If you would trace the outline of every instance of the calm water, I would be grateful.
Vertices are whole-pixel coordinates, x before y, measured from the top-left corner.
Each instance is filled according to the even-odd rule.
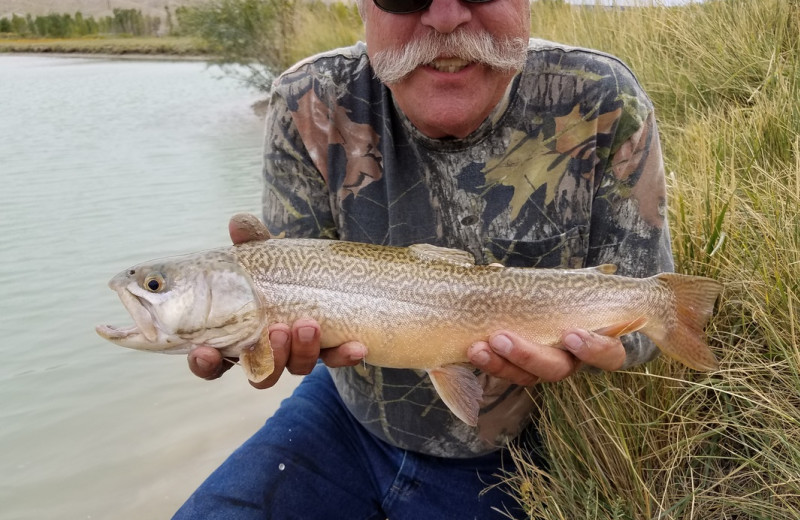
[[[190,374],[184,357],[133,352],[107,343],[94,333],[96,323],[131,324],[130,318],[106,283],[113,275],[132,264],[155,257],[228,244],[226,219],[237,211],[259,212],[261,121],[249,107],[259,97],[201,63],[14,56],[0,56],[0,368],[0,516],[5,519],[164,518],[170,516],[197,485],[271,413],[296,382],[287,376],[281,387],[265,391],[252,390],[237,366],[219,381],[205,382]]]

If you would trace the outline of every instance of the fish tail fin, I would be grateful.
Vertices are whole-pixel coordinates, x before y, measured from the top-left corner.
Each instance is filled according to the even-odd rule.
[[[709,278],[671,273],[662,273],[656,276],[657,282],[674,294],[674,306],[665,310],[667,314],[660,319],[650,323],[643,330],[665,354],[683,363],[690,368],[701,371],[717,370],[718,366],[717,360],[707,344],[707,339],[704,329],[713,313],[715,304],[723,288],[722,283]]]
[[[260,336],[259,341],[248,347],[245,347],[239,354],[240,363],[245,373],[249,380],[255,383],[260,383],[273,373],[274,369],[274,364],[273,351],[271,347],[268,334],[268,329],[265,327]]]

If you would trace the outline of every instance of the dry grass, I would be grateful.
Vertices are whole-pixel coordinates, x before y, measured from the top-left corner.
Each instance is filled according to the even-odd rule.
[[[531,519],[621,518],[718,519],[800,519],[800,346],[797,335],[800,286],[800,58],[800,4],[786,0],[745,1],[731,0],[675,9],[585,10],[549,3],[534,4],[534,33],[543,37],[602,49],[624,58],[638,74],[657,106],[670,182],[673,241],[678,271],[713,276],[727,284],[720,307],[709,332],[723,365],[717,374],[697,374],[664,359],[626,373],[597,376],[583,375],[543,388],[540,408],[542,433],[550,465],[545,470],[531,465],[525,453],[517,452],[518,468],[510,477]]]

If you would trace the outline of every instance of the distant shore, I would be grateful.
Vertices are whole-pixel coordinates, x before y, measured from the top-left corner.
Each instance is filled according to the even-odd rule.
[[[196,38],[184,37],[125,37],[123,38],[114,38],[32,39],[28,38],[10,39],[0,39],[0,53],[32,53],[65,54],[77,56],[98,56],[105,55],[119,58],[144,59],[150,58],[157,59],[173,58],[178,59],[191,59],[204,60],[213,59],[213,55],[204,43]]]

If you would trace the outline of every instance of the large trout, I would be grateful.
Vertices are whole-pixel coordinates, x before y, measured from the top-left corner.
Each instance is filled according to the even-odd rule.
[[[656,344],[662,352],[697,370],[714,370],[718,363],[706,343],[704,329],[723,285],[711,279],[665,272],[643,280],[613,275],[613,266],[574,270],[507,268],[497,265],[476,265],[469,253],[427,245],[392,247],[331,240],[271,238],[260,223],[263,239],[225,248],[140,264],[117,275],[110,282],[136,323],[130,328],[97,326],[99,335],[119,345],[135,349],[184,354],[199,345],[215,347],[225,356],[238,357],[249,380],[262,382],[274,369],[267,331],[268,323],[290,323],[301,317],[315,318],[321,325],[321,347],[332,347],[354,339],[367,347],[366,362],[377,366],[427,370],[442,400],[464,423],[476,425],[482,390],[466,355],[469,346],[499,330],[512,331],[535,343],[557,345],[565,329],[575,327],[617,336],[640,330]]]

